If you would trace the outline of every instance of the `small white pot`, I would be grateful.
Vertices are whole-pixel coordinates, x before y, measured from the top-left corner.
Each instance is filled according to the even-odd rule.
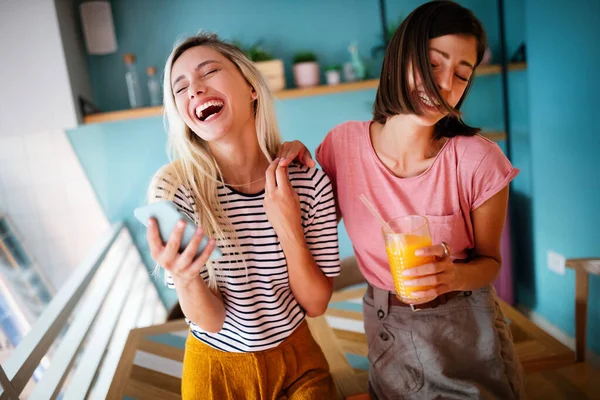
[[[328,85],[335,85],[339,84],[341,79],[341,75],[340,71],[336,70],[325,71],[326,81]]]
[[[294,74],[294,78],[296,86],[301,88],[306,87],[310,87],[319,85],[320,81],[320,77],[319,64],[316,62],[305,62],[303,63],[299,63],[294,65],[293,70]]]

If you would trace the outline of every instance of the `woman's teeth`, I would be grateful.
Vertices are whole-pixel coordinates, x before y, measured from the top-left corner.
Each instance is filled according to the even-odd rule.
[[[211,100],[198,106],[195,111],[197,117],[202,120],[203,118],[203,112],[209,108],[209,107],[213,106],[221,108],[224,104],[222,101],[218,100]],[[205,116],[204,120],[207,120],[215,114],[210,114],[212,115]]]
[[[424,103],[430,107],[438,107],[439,105],[437,102],[433,101],[430,100],[429,97],[426,96],[422,94],[419,95],[419,96],[422,102]]]

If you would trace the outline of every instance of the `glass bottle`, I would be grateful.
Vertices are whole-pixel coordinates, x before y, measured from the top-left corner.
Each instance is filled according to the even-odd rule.
[[[150,102],[150,106],[158,106],[162,105],[161,88],[159,80],[156,74],[157,71],[155,67],[151,66],[147,68],[147,73],[148,79],[147,83],[148,87]]]
[[[141,107],[141,94],[137,71],[136,70],[136,59],[135,54],[131,53],[124,54],[124,59],[126,70],[125,76],[127,88],[130,107],[133,108]]]

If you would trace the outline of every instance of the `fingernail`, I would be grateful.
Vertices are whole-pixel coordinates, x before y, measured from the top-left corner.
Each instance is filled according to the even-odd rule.
[[[195,235],[198,236],[202,236],[202,229],[199,227],[197,227],[195,231]]]
[[[405,286],[414,286],[413,282],[415,281],[411,280],[407,280],[402,282],[402,284]]]
[[[184,228],[185,226],[185,221],[181,220],[180,219],[177,223],[177,228]]]
[[[414,256],[423,256],[424,254],[424,250],[420,249],[416,249],[418,250],[415,250],[414,254],[416,255]]]
[[[148,226],[153,226],[154,224],[154,219],[150,218],[148,221]]]
[[[413,276],[413,275],[412,271],[408,270],[404,270],[403,272],[402,270],[402,276]]]

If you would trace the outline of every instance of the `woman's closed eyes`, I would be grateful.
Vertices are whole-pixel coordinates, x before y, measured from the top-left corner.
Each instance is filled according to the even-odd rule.
[[[208,71],[202,75],[202,78],[206,78],[212,76],[217,72],[220,71],[217,69],[213,69]],[[178,94],[182,93],[187,90],[188,86],[182,86],[174,91],[176,92],[174,93]]]
[[[466,78],[461,75],[457,73],[453,74],[460,80],[466,82],[470,79],[468,78]],[[431,63],[432,70],[436,71],[439,67],[437,64]]]

